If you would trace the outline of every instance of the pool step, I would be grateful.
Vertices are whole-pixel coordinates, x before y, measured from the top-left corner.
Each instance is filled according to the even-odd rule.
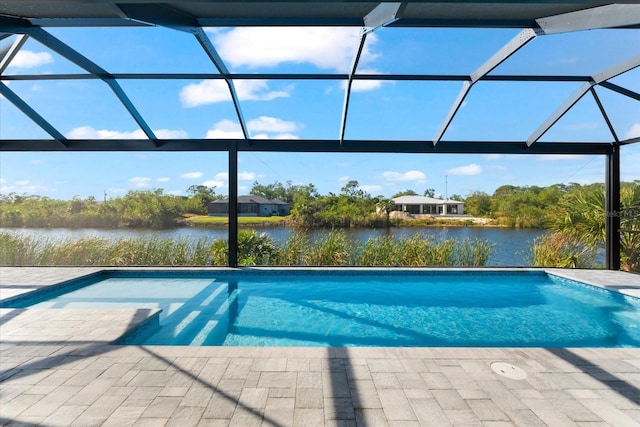
[[[157,345],[217,345],[215,344],[206,344],[205,340],[213,333],[217,336],[222,334],[221,339],[226,335],[226,325],[233,323],[234,313],[229,309],[237,306],[237,299],[238,293],[237,286],[225,282],[206,295],[200,295],[197,299],[189,301],[162,321],[160,330],[150,338],[146,340],[144,344]]]

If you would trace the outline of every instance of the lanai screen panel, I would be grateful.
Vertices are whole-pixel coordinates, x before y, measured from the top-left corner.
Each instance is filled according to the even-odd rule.
[[[572,153],[605,154],[612,144],[636,142],[632,113],[638,109],[637,67],[640,63],[640,11],[634,1],[611,5],[596,1],[570,2],[527,1],[519,2],[415,2],[393,3],[359,2],[208,2],[150,3],[95,1],[7,1],[0,3],[0,90],[3,109],[0,150],[181,150],[226,151],[232,143],[240,150],[305,151]],[[55,111],[53,96],[76,96],[76,111]],[[549,44],[565,46],[568,55],[544,56]],[[299,110],[300,100],[321,107],[321,115]],[[58,116],[65,113],[75,116],[75,124],[62,124]]]

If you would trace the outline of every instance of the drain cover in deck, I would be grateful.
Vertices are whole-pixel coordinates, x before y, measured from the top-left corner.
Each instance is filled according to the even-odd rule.
[[[508,363],[502,362],[493,362],[491,365],[492,370],[496,373],[507,378],[516,380],[520,380],[525,379],[527,375],[525,371],[518,367]]]

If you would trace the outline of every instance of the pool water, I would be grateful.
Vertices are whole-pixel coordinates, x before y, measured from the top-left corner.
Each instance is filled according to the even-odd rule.
[[[138,331],[126,338],[126,344],[217,346],[347,346],[496,347],[640,347],[640,300],[635,298],[539,272],[455,272],[407,271],[325,272],[313,270],[290,272],[279,271],[237,272],[196,274],[138,273],[131,276],[122,273],[32,305],[41,308],[161,308],[160,329]]]

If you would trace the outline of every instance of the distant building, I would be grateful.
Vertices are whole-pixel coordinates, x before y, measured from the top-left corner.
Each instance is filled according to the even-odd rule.
[[[248,195],[238,197],[238,216],[285,216],[290,214],[290,206],[285,202],[278,200],[270,200],[260,196]],[[229,214],[229,200],[227,198],[210,202],[208,206],[208,215],[213,216],[221,216]]]
[[[464,203],[456,200],[445,200],[422,196],[403,196],[392,199],[395,204],[395,210],[405,212],[412,214],[443,215],[462,215],[464,212]]]

